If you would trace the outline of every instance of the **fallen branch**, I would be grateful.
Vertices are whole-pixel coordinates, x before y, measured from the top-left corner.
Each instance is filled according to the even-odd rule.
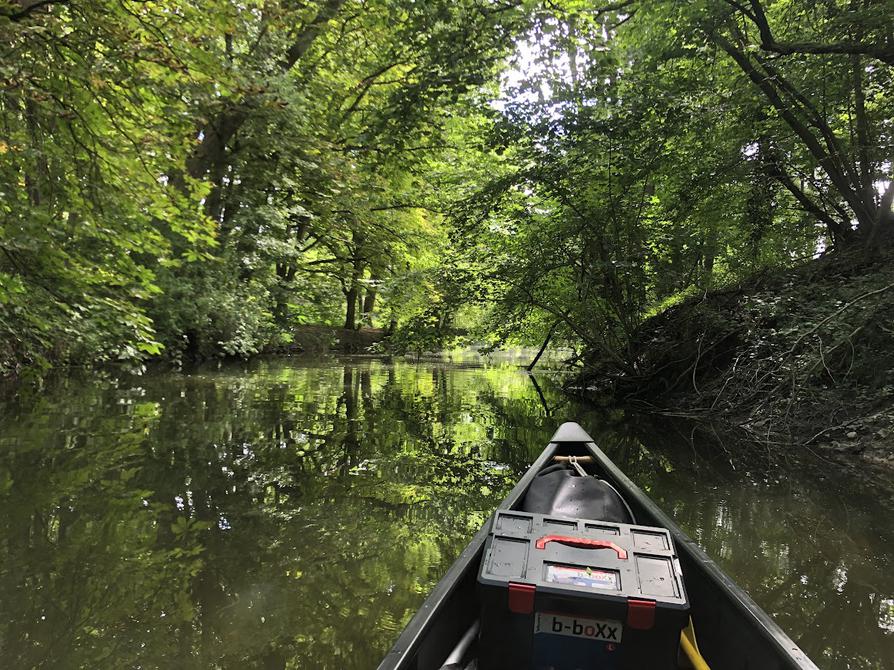
[[[858,416],[842,423],[830,426],[817,433],[808,440],[802,443],[803,447],[809,445],[822,436],[832,431],[839,429],[843,429],[857,422],[863,422],[868,423],[883,415],[890,414],[890,409],[886,409],[878,412],[868,417],[862,416]]]

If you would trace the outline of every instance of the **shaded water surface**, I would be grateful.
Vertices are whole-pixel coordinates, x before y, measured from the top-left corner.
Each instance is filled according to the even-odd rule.
[[[716,558],[823,668],[894,668],[894,508],[890,497],[859,489],[828,466],[765,468],[757,448],[738,453],[667,426],[590,411],[560,398],[545,379],[542,394],[518,369],[350,360],[311,361],[292,359],[114,380],[69,375],[37,393],[0,398],[0,668],[281,668],[372,669],[446,568],[563,420],[579,419],[615,461]]]

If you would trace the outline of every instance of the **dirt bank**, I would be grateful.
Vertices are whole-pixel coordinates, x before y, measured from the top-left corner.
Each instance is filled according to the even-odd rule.
[[[585,373],[573,384],[578,393],[589,397],[610,395],[616,401],[650,408],[654,411],[714,421],[743,432],[771,447],[812,449],[829,456],[894,468],[894,254],[886,252],[868,260],[861,252],[824,257],[786,273],[764,273],[742,283],[691,298],[646,321],[634,335],[634,369],[620,373],[597,360],[589,361]]]

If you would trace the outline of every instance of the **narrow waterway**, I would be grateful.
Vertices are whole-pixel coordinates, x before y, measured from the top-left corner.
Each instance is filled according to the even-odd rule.
[[[582,422],[609,455],[724,567],[822,668],[829,669],[894,669],[894,495],[864,488],[822,461],[767,467],[763,448],[723,445],[681,427],[584,408],[558,395],[548,376],[539,378],[541,389],[514,366],[294,358],[116,379],[71,373],[36,391],[0,396],[0,668],[264,668],[372,669],[450,563],[564,419]]]

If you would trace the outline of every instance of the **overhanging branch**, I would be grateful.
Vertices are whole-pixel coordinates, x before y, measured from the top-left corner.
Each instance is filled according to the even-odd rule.
[[[867,55],[890,65],[894,65],[894,44],[887,44],[856,42],[819,43],[815,42],[777,42],[774,37],[765,12],[760,0],[750,0],[751,12],[747,12],[738,2],[728,2],[745,13],[757,26],[761,37],[761,49],[783,55],[790,55],[795,53],[821,55]]]

